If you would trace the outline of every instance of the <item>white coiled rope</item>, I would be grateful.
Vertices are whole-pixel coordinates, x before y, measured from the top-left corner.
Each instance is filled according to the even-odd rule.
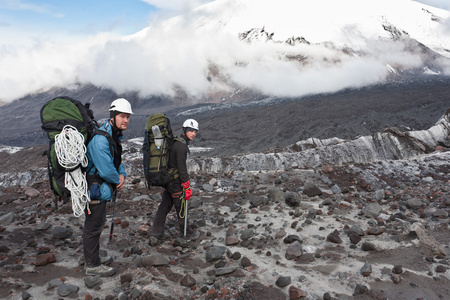
[[[74,216],[79,217],[83,214],[86,207],[89,210],[88,204],[90,200],[88,192],[88,186],[85,175],[79,166],[86,167],[88,163],[88,160],[86,154],[86,147],[84,141],[84,136],[74,127],[66,124],[60,134],[55,135],[55,150],[58,161],[61,166],[67,169],[71,169],[75,168],[73,171],[65,172],[65,187],[71,192],[72,206]]]

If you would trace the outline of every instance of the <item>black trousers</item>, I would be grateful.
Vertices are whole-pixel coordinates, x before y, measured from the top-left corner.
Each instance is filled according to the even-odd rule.
[[[178,197],[174,197],[166,190],[165,190],[162,197],[162,200],[158,208],[154,218],[151,233],[152,236],[162,236],[164,233],[164,228],[166,217],[172,208],[175,207],[178,221],[178,224],[180,231],[184,232],[184,217],[181,218],[179,214],[181,204],[177,201]]]
[[[106,222],[106,206],[107,202],[101,202],[101,203],[90,206],[90,215],[85,209],[85,222],[83,232],[83,246],[85,261],[86,266],[91,267],[95,267],[100,265],[100,258],[99,254],[100,244],[100,236],[103,230],[104,226]]]

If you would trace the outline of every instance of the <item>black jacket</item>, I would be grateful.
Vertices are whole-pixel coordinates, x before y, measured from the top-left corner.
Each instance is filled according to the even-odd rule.
[[[170,182],[166,188],[169,193],[176,193],[182,191],[181,183],[183,183],[189,180],[189,176],[186,163],[187,159],[187,155],[189,151],[188,147],[189,141],[184,134],[180,137],[184,142],[175,139],[171,148],[171,152],[169,156],[169,160],[168,165],[170,169],[177,169],[179,177],[174,180]]]

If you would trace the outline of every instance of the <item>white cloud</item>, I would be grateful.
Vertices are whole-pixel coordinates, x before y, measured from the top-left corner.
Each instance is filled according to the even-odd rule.
[[[318,44],[289,46],[283,43],[260,43],[250,44],[239,41],[236,34],[219,33],[206,30],[201,32],[191,27],[185,22],[180,22],[179,26],[169,27],[153,26],[133,36],[124,38],[107,34],[102,34],[82,42],[61,44],[53,43],[37,43],[34,47],[24,48],[16,47],[0,48],[0,100],[9,101],[40,89],[56,86],[67,86],[76,81],[111,88],[118,92],[131,91],[138,91],[144,96],[155,94],[173,95],[178,87],[186,91],[190,98],[197,99],[217,89],[228,90],[234,84],[259,90],[265,93],[283,96],[299,96],[312,93],[336,91],[346,87],[357,87],[378,82],[388,75],[388,66],[405,68],[418,67],[422,63],[420,57],[406,51],[402,41],[394,43],[385,36],[380,39],[376,33],[371,39],[359,32],[356,27],[349,32],[341,32],[346,37],[357,38],[358,53],[342,51],[340,47],[327,46]],[[305,57],[306,61],[294,61],[295,56],[301,60],[301,56]],[[155,4],[160,2],[147,0]]]
[[[3,99],[10,100],[23,95],[24,91],[32,92],[43,87],[62,86],[72,83],[75,78],[81,82],[89,82],[99,86],[107,86],[119,92],[134,90],[140,91],[141,95],[162,94],[173,95],[175,86],[182,88],[193,98],[201,96],[206,91],[219,88],[226,89],[226,83],[238,83],[242,86],[255,88],[265,93],[286,96],[297,96],[311,93],[335,91],[344,87],[357,87],[376,82],[383,79],[387,74],[386,64],[402,64],[406,66],[417,66],[420,62],[419,58],[405,54],[401,44],[373,42],[370,50],[376,54],[368,57],[349,56],[319,45],[303,45],[295,47],[275,43],[261,44],[249,44],[240,42],[233,36],[197,35],[186,28],[171,33],[160,30],[149,30],[143,39],[124,39],[107,35],[101,35],[84,42],[61,45],[46,43],[35,49],[10,53],[0,58],[0,63],[8,72],[0,72],[0,87]],[[289,61],[286,57],[300,52],[309,58],[306,64]],[[214,62],[219,70],[213,77],[212,82],[208,81],[209,62]]]

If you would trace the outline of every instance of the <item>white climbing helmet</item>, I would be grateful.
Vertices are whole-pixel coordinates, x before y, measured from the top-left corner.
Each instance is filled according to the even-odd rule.
[[[198,131],[199,130],[199,126],[197,121],[193,119],[187,119],[183,124],[183,130],[184,128],[186,132],[186,129],[190,128]]]
[[[109,111],[115,111],[123,113],[133,114],[131,107],[131,104],[126,99],[122,98],[118,98],[111,103]]]

